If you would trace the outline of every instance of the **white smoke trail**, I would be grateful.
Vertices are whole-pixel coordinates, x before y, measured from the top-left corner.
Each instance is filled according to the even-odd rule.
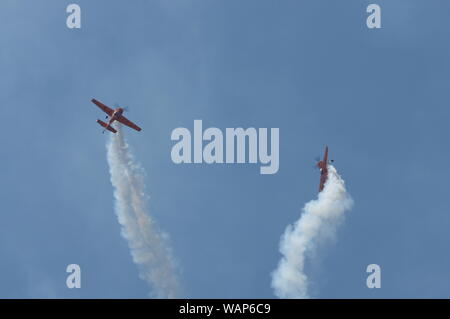
[[[305,260],[308,254],[314,253],[314,251],[320,243],[327,239],[334,239],[337,228],[342,221],[345,212],[351,209],[353,201],[345,189],[345,184],[333,166],[328,165],[328,178],[323,191],[319,193],[318,198],[307,203],[304,207],[300,218],[292,225],[288,225],[281,239],[280,246],[280,251],[283,256],[279,263],[277,268],[272,274],[272,287],[277,297],[282,298],[309,298],[308,291],[308,278],[305,273]]]
[[[117,134],[112,134],[107,145],[107,156],[112,184],[114,188],[115,210],[119,222],[122,227],[121,231],[122,235],[128,242],[134,263],[138,266],[140,278],[146,281],[151,287],[153,296],[159,298],[177,298],[179,290],[175,264],[171,250],[167,242],[167,235],[160,230],[147,212],[145,189],[142,176],[143,171],[135,162],[123,135],[119,124]]]

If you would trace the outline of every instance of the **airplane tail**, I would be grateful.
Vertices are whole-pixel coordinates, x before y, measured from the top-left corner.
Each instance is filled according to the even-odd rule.
[[[110,126],[106,123],[98,119],[97,118],[97,123],[106,129],[114,133],[118,133],[117,132],[114,128]]]

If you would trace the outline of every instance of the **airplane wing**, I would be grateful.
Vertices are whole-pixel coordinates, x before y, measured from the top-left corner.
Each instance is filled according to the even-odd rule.
[[[121,115],[116,119],[123,124],[128,126],[138,131],[142,131],[140,130],[142,129],[135,124],[122,115]]]
[[[107,114],[111,117],[114,111],[113,110],[102,103],[96,100],[97,99],[92,99],[91,102],[92,102],[105,112]]]

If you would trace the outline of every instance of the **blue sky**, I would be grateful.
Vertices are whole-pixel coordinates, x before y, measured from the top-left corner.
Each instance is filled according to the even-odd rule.
[[[66,27],[66,6],[72,2],[5,0],[0,3],[0,59],[1,151],[0,298],[146,298],[150,289],[140,280],[113,210],[113,197],[105,154],[105,138],[95,120],[103,115],[89,100],[94,97],[106,103],[130,106],[128,117],[143,127],[143,132],[125,131],[136,157],[146,171],[145,179],[150,197],[149,210],[169,236],[182,272],[181,279],[186,297],[274,298],[269,279],[279,260],[278,242],[286,226],[298,219],[303,204],[315,197],[319,175],[313,166],[325,143],[356,204],[338,233],[338,240],[321,251],[320,260],[308,268],[313,283],[312,296],[320,298],[347,298],[450,297],[450,256],[447,252],[450,224],[447,182],[450,176],[446,161],[450,156],[447,138],[450,65],[448,1],[376,1],[382,8],[382,29],[370,30],[365,26],[367,1],[236,1],[173,0],[169,1],[75,1],[82,9],[82,29],[73,31]],[[259,165],[175,165],[170,158],[172,129],[180,127],[192,128],[194,119],[203,119],[203,127],[280,127],[280,171],[274,175],[259,175]],[[370,290],[365,286],[367,264],[378,263],[382,270],[382,289]],[[67,264],[78,263],[82,271],[82,289],[69,289],[65,286]]]

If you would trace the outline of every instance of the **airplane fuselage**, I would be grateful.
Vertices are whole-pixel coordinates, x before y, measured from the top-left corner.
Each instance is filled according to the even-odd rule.
[[[321,192],[324,188],[324,186],[327,180],[328,176],[328,167],[327,169],[328,161],[328,147],[326,146],[324,154],[323,160],[317,162],[317,166],[320,170],[320,174],[319,192]]]
[[[118,119],[122,114],[124,110],[122,109],[124,108],[116,108],[114,111],[113,115],[110,118],[109,123],[108,121],[108,126],[111,126],[114,121],[118,120]]]

